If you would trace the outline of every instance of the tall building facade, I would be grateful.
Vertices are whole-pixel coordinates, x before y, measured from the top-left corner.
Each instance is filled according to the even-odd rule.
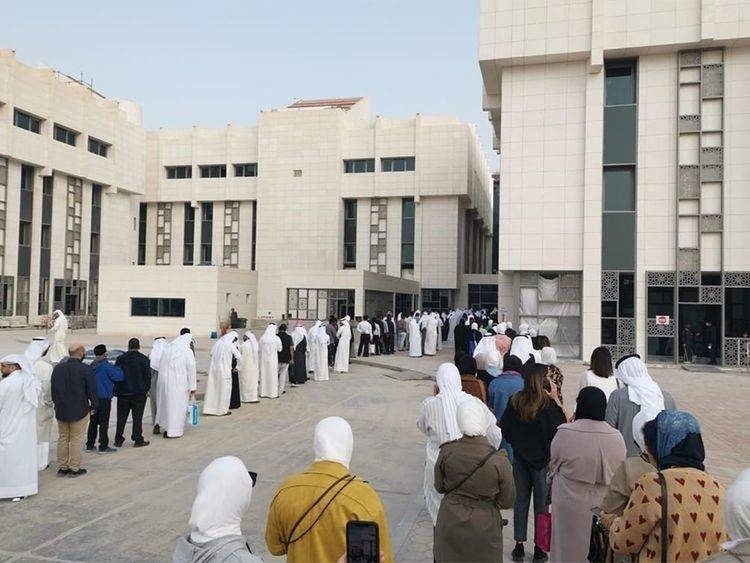
[[[0,324],[19,326],[35,323],[58,307],[83,322],[98,322],[99,332],[171,333],[188,323],[196,333],[209,333],[234,310],[245,319],[313,319],[337,315],[474,305],[492,308],[497,304],[497,278],[492,273],[492,180],[473,126],[451,119],[418,115],[400,119],[372,117],[368,98],[301,100],[283,108],[261,112],[257,125],[145,132],[137,105],[104,97],[83,84],[50,69],[32,69],[16,61],[12,51],[2,51],[0,63]]]
[[[481,0],[480,58],[484,87],[484,104],[494,128],[496,149],[500,154],[500,304],[520,321],[530,320],[571,355],[588,356],[593,348],[603,343],[617,356],[635,352],[654,360],[679,361],[690,341],[680,336],[684,329],[693,329],[697,354],[733,365],[746,362],[750,319],[750,252],[746,246],[750,229],[750,166],[745,155],[750,132],[750,6],[731,0],[671,0],[659,1],[563,0],[556,2]]]

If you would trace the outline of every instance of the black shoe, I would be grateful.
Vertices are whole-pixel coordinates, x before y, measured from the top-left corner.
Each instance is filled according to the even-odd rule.
[[[153,427],[153,433],[154,435],[158,435],[161,434],[161,430],[158,424]]]
[[[69,470],[68,477],[73,478],[81,476],[87,474],[87,470],[84,468],[82,468],[77,471]]]
[[[98,453],[113,453],[118,451],[117,449],[109,447],[107,447],[103,449],[101,447],[98,451]]]
[[[86,448],[86,451],[94,451],[96,450],[95,446],[89,446],[87,444]]]
[[[516,543],[515,547],[512,552],[512,561],[516,563],[522,563],[525,559],[525,551],[523,543]]]
[[[549,558],[546,552],[540,549],[539,547],[535,546],[533,559],[533,563],[542,563],[547,562]]]
[[[70,473],[70,469],[68,468],[59,468],[57,472],[57,476],[60,477],[66,476]]]
[[[115,447],[118,448],[122,447],[124,443],[124,439],[115,439],[114,444]]]
[[[136,442],[133,447],[136,448],[144,447],[149,445],[151,443],[148,441],[143,440],[145,441]]]

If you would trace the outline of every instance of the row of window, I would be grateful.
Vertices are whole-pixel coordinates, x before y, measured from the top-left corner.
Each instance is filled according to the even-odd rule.
[[[227,166],[222,164],[220,165],[199,165],[200,178],[223,178],[227,176]],[[181,166],[165,166],[167,179],[187,179],[192,178],[192,165],[185,165]],[[241,163],[233,165],[235,177],[257,177],[257,163]]]
[[[18,127],[37,134],[41,134],[41,125],[44,120],[16,108],[14,110],[14,125]],[[76,147],[80,133],[56,123],[53,128],[53,136],[54,140]],[[106,158],[110,144],[88,135],[88,151],[92,153]]]
[[[394,172],[415,171],[415,157],[396,157],[394,158],[381,158],[381,172]],[[375,170],[375,158],[370,159],[356,159],[344,160],[344,173],[373,173]]]

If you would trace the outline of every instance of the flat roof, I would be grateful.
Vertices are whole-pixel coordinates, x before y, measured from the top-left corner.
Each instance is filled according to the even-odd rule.
[[[313,99],[300,99],[287,106],[287,108],[292,109],[317,108],[335,108],[347,110],[363,99],[363,97],[351,97],[347,98],[335,98]]]

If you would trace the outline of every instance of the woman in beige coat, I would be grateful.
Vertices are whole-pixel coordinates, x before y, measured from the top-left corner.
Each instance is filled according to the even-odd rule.
[[[456,417],[462,438],[442,445],[435,467],[435,488],[443,495],[436,523],[433,555],[437,562],[493,562],[502,561],[502,522],[501,509],[512,508],[515,498],[515,489],[511,466],[504,451],[498,451],[487,441],[484,406],[479,400],[472,398],[458,404]]]

